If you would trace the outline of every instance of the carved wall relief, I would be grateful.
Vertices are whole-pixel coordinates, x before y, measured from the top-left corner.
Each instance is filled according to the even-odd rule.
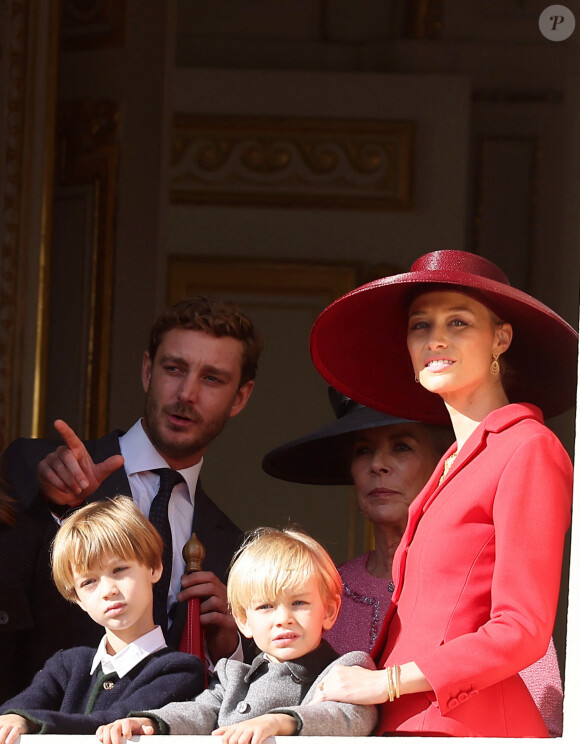
[[[410,209],[412,205],[412,179],[414,126],[411,122],[262,117],[202,116],[179,114],[174,119],[171,173],[171,200],[175,203],[241,204],[259,206],[270,206],[394,210]]]

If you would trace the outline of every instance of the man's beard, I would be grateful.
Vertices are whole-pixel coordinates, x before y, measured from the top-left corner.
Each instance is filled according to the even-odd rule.
[[[230,409],[224,411],[222,415],[209,423],[205,422],[200,413],[192,406],[180,403],[159,409],[151,396],[146,394],[145,403],[144,420],[147,433],[151,441],[160,454],[169,459],[189,459],[205,451],[213,439],[217,437],[223,429],[229,418]],[[196,433],[184,435],[178,439],[168,438],[159,423],[159,416],[175,415],[190,419],[196,426]],[[175,432],[179,431],[179,427],[175,427]],[[170,423],[167,428],[172,429]]]

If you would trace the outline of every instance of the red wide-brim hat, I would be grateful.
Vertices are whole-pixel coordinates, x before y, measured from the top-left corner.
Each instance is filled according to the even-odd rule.
[[[445,250],[426,254],[416,261],[409,272],[373,281],[354,290],[338,299],[322,312],[315,322],[310,335],[310,350],[315,367],[326,381],[345,395],[369,407],[400,417],[432,423],[449,423],[449,418],[441,397],[428,391],[416,382],[406,342],[409,302],[420,292],[431,289],[449,290],[464,293],[481,302],[500,318],[513,325],[513,340],[504,357],[515,374],[512,385],[507,391],[510,402],[528,402],[539,406],[547,418],[563,413],[575,404],[576,396],[578,334],[566,321],[548,307],[528,294],[511,286],[506,276],[494,264],[479,256],[463,251]]]

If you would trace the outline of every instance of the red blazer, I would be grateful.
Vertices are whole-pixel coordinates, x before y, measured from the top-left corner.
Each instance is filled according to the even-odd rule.
[[[435,691],[408,695],[381,706],[378,734],[395,731],[466,736],[548,737],[543,720],[518,672],[544,655],[552,633],[559,592],[564,537],[570,521],[573,473],[570,459],[556,436],[544,425],[540,410],[530,404],[511,404],[491,413],[465,443],[443,485],[438,486],[444,460],[411,506],[406,529],[394,559],[393,574],[396,592],[373,651],[379,667],[415,661]]]

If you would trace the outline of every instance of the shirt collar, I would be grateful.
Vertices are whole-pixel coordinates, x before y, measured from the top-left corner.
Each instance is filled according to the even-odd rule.
[[[157,625],[154,629],[129,644],[115,655],[109,655],[106,650],[106,636],[103,637],[96,651],[91,668],[91,675],[101,665],[103,673],[108,674],[114,671],[120,679],[127,674],[146,657],[166,647],[166,643],[161,628]]]
[[[139,419],[124,435],[119,438],[120,450],[125,460],[124,465],[128,477],[139,473],[169,467],[162,455],[158,452],[151,442],[142,425],[142,419]],[[184,478],[191,498],[193,500],[200,472],[203,462],[203,457],[197,464],[178,471]]]
[[[281,663],[285,665],[289,670],[292,676],[296,678],[302,683],[312,683],[328,665],[339,656],[329,643],[323,639],[317,648],[301,657]],[[270,662],[264,653],[260,653],[253,661],[250,668],[247,673],[245,679],[249,682],[256,672],[265,664],[275,663],[277,662]]]

